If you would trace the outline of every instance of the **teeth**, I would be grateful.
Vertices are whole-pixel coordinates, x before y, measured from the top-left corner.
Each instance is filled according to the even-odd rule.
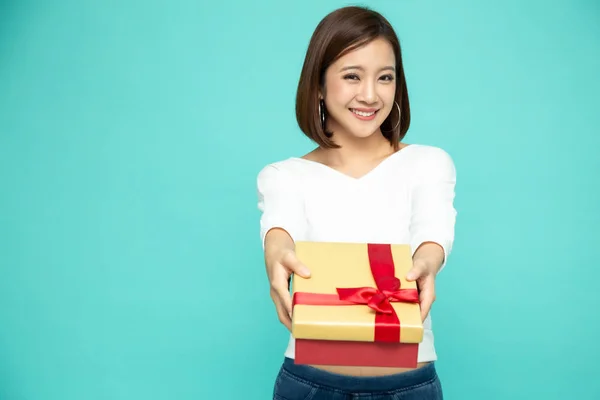
[[[352,112],[360,116],[367,117],[371,116],[376,112],[363,112],[356,110],[352,109]]]

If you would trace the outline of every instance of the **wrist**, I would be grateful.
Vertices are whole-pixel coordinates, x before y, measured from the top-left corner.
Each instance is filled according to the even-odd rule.
[[[434,242],[426,242],[421,245],[415,252],[413,256],[413,264],[419,264],[425,269],[433,274],[437,274],[441,268],[443,264],[445,255],[442,247],[438,244]]]

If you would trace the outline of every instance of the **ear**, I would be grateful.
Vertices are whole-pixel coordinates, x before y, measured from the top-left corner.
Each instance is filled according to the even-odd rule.
[[[318,92],[318,96],[319,100],[324,100],[324,93],[326,92],[326,88],[322,85],[320,85]]]

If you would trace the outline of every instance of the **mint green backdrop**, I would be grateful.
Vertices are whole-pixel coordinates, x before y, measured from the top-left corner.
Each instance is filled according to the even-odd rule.
[[[0,2],[0,394],[2,400],[269,399],[288,334],[278,322],[269,295],[259,240],[255,179],[263,165],[313,148],[299,132],[294,119],[295,88],[309,37],[321,17],[346,2],[317,0],[287,1],[9,1]],[[448,399],[600,399],[599,366],[598,227],[600,223],[600,111],[600,5],[594,1],[440,1],[384,0],[365,3],[384,13],[397,28],[403,47],[414,120],[406,142],[439,145],[452,155],[458,168],[456,247],[438,282],[438,298],[433,310],[440,372]]]

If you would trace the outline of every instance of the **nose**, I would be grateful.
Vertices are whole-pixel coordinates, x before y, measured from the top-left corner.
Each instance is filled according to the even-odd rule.
[[[366,80],[361,83],[358,98],[358,100],[369,104],[376,103],[377,99],[376,87],[374,83]]]

